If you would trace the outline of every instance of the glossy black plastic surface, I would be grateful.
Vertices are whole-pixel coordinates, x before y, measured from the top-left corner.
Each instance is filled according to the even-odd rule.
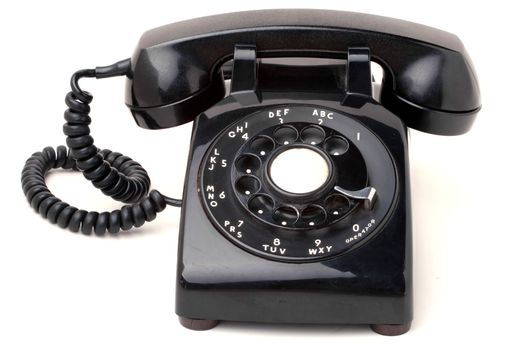
[[[340,94],[306,94],[294,92],[263,92],[261,104],[242,105],[230,96],[198,117],[195,121],[187,173],[180,233],[176,313],[186,318],[264,322],[350,324],[403,324],[412,320],[411,235],[406,129],[402,121],[372,99],[358,108],[340,106]],[[199,171],[201,163],[218,134],[243,117],[262,108],[277,107],[287,104],[313,105],[351,115],[380,138],[392,157],[398,180],[398,198],[392,207],[391,214],[383,222],[376,235],[358,248],[335,257],[307,263],[294,263],[268,260],[236,246],[219,232],[208,216],[202,204]]]
[[[250,104],[234,95],[229,96],[201,115],[195,121],[187,173],[179,244],[176,313],[185,319],[222,320],[297,323],[387,324],[408,325],[412,318],[411,233],[406,128],[402,121],[366,94],[369,90],[362,84],[361,93],[345,95],[302,88],[286,90],[287,83],[276,91],[261,90],[261,85],[253,86],[253,74],[237,75],[234,71],[232,85],[248,87],[239,91],[257,91],[260,99]],[[257,194],[264,186],[265,196],[296,205],[306,205],[331,192],[331,187],[321,188],[315,193],[297,197],[274,191],[271,184],[243,187],[238,194],[237,181],[246,177],[264,179],[265,174],[259,167],[270,164],[273,150],[304,146],[298,129],[319,128],[321,123],[324,136],[345,138],[357,148],[346,166],[332,159],[333,185],[349,180],[354,182],[347,187],[376,186],[380,197],[373,208],[377,213],[383,210],[374,224],[356,233],[353,224],[359,223],[359,215],[372,212],[356,205],[340,222],[323,222],[310,228],[299,226],[289,231],[262,213],[252,212],[249,203],[244,201],[244,190],[248,189],[248,195]],[[310,246],[319,233],[323,240],[336,239],[340,250],[333,254],[312,255]],[[255,57],[247,52],[240,58],[244,67],[250,67],[248,56],[255,62]],[[283,140],[279,131],[284,127],[297,132]],[[321,71],[335,71],[338,64],[320,65]],[[312,64],[303,67],[314,77],[316,69]],[[368,72],[370,63],[365,57],[360,64]],[[276,238],[275,251],[264,250]],[[258,140],[270,142],[272,147],[263,146]],[[278,250],[300,248],[291,253]],[[319,145],[325,146],[324,140],[318,139]],[[287,70],[288,66],[274,68]]]
[[[346,58],[349,46],[365,46],[369,48],[372,59],[382,65],[386,73],[382,93],[384,106],[397,114],[411,127],[428,132],[451,135],[468,131],[480,106],[479,88],[473,67],[460,40],[452,34],[417,24],[383,17],[345,12],[317,10],[264,10],[212,16],[176,23],[148,31],[143,35],[132,58],[133,78],[128,81],[126,101],[139,125],[148,128],[161,128],[175,126],[192,120],[201,112],[219,101],[224,95],[223,77],[219,67],[233,56],[235,44],[255,45],[258,57],[299,56]]]
[[[257,103],[260,99],[258,95],[257,67],[258,69],[256,48],[255,46],[239,45],[235,46],[230,93],[236,100],[243,104]]]
[[[353,47],[348,49],[348,54],[346,71],[345,90],[346,96],[341,104],[359,107],[362,100],[365,103],[369,96],[372,96],[372,78],[370,60],[370,52],[369,48],[355,48]]]

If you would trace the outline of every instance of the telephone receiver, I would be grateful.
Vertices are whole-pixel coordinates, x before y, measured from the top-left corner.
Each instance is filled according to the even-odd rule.
[[[469,130],[481,105],[477,78],[468,54],[457,36],[430,27],[389,18],[348,12],[303,10],[269,10],[267,11],[242,12],[190,20],[171,24],[148,31],[142,37],[132,58],[132,74],[126,87],[126,102],[139,126],[150,129],[168,128],[194,120],[196,116],[225,97],[224,78],[220,67],[233,58],[235,46],[239,44],[254,45],[258,58],[279,57],[309,57],[347,59],[349,47],[368,47],[371,60],[381,65],[385,72],[382,84],[381,104],[401,117],[408,127],[433,134],[448,135],[462,134]],[[352,82],[351,86],[344,86],[347,94],[359,89],[359,82]]]
[[[409,330],[412,319],[412,235],[408,157],[408,128],[441,135],[458,135],[469,131],[481,106],[479,88],[474,68],[460,40],[455,35],[418,24],[383,17],[339,11],[289,9],[240,12],[188,20],[146,31],[132,57],[111,65],[76,71],[71,78],[71,92],[67,94],[64,131],[67,145],[35,152],[27,161],[22,172],[22,188],[31,206],[50,222],[71,231],[101,236],[140,227],[170,205],[182,208],[179,233],[176,310],[182,325],[195,331],[213,328],[221,321],[328,324],[368,324],[380,335],[401,335]],[[92,95],[78,86],[82,78],[105,78],[126,75],[126,102],[138,126],[149,129],[163,129],[194,121],[183,199],[172,198],[150,188],[151,179],[139,163],[118,152],[96,147],[89,130]],[[79,171],[103,193],[127,204],[111,213],[81,210],[52,195],[45,182],[46,172],[59,167]],[[383,68],[380,94],[375,95],[372,61]]]

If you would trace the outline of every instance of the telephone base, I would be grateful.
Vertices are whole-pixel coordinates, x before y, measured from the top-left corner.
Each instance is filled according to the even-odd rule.
[[[381,335],[390,336],[396,336],[401,335],[408,332],[410,330],[411,324],[409,321],[408,323],[402,324],[374,324],[370,325],[371,329],[375,332]]]
[[[365,142],[364,126],[370,127],[370,147],[361,146],[360,151],[369,162],[370,166],[380,164],[385,166],[369,174],[368,181],[378,187],[388,179],[396,182],[382,185],[380,201],[374,205],[376,212],[383,205],[388,211],[374,235],[361,241],[350,234],[354,225],[322,227],[304,234],[306,238],[284,243],[299,230],[289,232],[276,227],[278,223],[273,223],[272,229],[256,226],[258,218],[237,202],[234,186],[230,186],[231,174],[220,166],[213,171],[222,171],[221,176],[203,187],[204,179],[203,160],[209,162],[209,150],[216,151],[222,158],[224,154],[235,155],[244,150],[212,146],[216,135],[223,135],[224,125],[230,125],[242,115],[254,116],[253,111],[268,111],[287,100],[288,124],[301,123],[302,117],[312,115],[310,100],[293,99],[280,92],[278,101],[263,93],[262,104],[250,109],[238,108],[238,103],[230,97],[195,120],[193,136],[194,142],[191,150],[182,210],[179,242],[176,303],[176,314],[189,319],[282,324],[373,325],[373,329],[382,334],[403,334],[412,318],[412,233],[410,219],[410,201],[406,127],[388,111],[373,103],[361,107],[358,111],[341,105],[339,100],[323,100],[320,107],[347,114],[331,120],[337,130],[362,129],[360,142]],[[266,246],[271,246],[277,237],[277,245],[289,252],[308,239],[308,234],[323,240],[332,239],[340,227],[342,245],[357,240],[358,245],[333,256],[290,260],[260,251]],[[225,192],[217,204],[226,216],[218,222],[207,210],[203,195],[208,187]],[[225,223],[239,222],[235,231],[245,240],[260,236],[260,244],[250,247],[232,242],[231,232],[222,232]],[[353,114],[374,114],[373,122],[362,126],[350,117]],[[257,134],[255,120],[249,124],[252,139],[264,135]],[[240,167],[232,157],[224,164]],[[372,143],[376,136],[383,143]],[[373,119],[361,118],[362,123]],[[383,176],[393,170],[393,175]],[[357,156],[351,162],[356,163]]]
[[[198,331],[208,330],[213,328],[217,326],[219,322],[220,321],[214,320],[196,319],[183,317],[179,316],[179,321],[181,325],[188,329]]]

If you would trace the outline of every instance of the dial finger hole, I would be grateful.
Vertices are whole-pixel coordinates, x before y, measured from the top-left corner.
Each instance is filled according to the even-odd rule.
[[[297,209],[295,207],[291,206],[281,206],[274,211],[273,215],[273,219],[278,223],[283,226],[288,226],[292,225],[297,221],[299,217],[299,213]]]
[[[251,142],[250,147],[253,153],[258,154],[256,155],[264,156],[268,154],[274,149],[275,145],[274,141],[269,137],[267,136],[262,135],[257,137]]]
[[[238,171],[244,173],[250,174],[258,170],[261,164],[261,162],[260,158],[254,155],[250,154],[244,154],[237,159],[235,164]]]
[[[348,151],[349,147],[349,144],[347,140],[339,136],[335,136],[328,138],[325,142],[324,147],[325,151],[331,155],[336,156],[343,154]]]
[[[294,127],[287,125],[286,126],[282,126],[276,129],[273,134],[274,138],[279,144],[286,145],[290,144],[296,141],[298,137],[298,132]]]
[[[237,190],[241,193],[245,195],[250,195],[255,193],[259,191],[260,187],[260,182],[256,177],[252,176],[241,176],[236,182],[235,186]]]
[[[310,205],[302,210],[300,217],[303,225],[309,227],[313,227],[318,225],[322,223],[326,220],[327,215],[325,210],[321,206],[315,205]]]
[[[329,215],[333,215],[335,217],[342,216],[350,210],[351,205],[350,200],[346,197],[341,195],[332,195],[328,197],[325,201],[325,208]]]
[[[262,215],[269,212],[272,212],[274,204],[274,202],[272,198],[266,195],[257,195],[250,199],[248,203],[248,208],[254,213],[260,215]]]
[[[301,140],[305,143],[309,144],[314,145],[320,144],[324,139],[325,138],[325,134],[324,130],[320,127],[316,126],[307,126],[301,130],[301,135],[300,133]]]

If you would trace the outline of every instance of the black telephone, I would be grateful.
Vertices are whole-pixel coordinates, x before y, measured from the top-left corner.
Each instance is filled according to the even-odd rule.
[[[408,331],[412,317],[411,217],[407,149],[407,127],[444,136],[468,132],[480,107],[480,93],[474,69],[460,40],[452,34],[421,25],[377,16],[325,10],[265,10],[218,15],[176,23],[151,30],[143,35],[132,58],[108,66],[77,71],[71,78],[72,91],[67,95],[64,130],[68,147],[47,148],[30,156],[22,172],[22,186],[30,205],[46,219],[74,232],[102,235],[141,226],[168,205],[182,206],[177,275],[176,312],[185,327],[202,330],[212,328],[221,320],[292,323],[369,324],[379,334],[396,335]],[[154,190],[149,193],[150,181],[146,171],[136,162],[120,153],[98,149],[89,133],[91,95],[79,87],[79,78],[127,76],[126,102],[139,126],[149,129],[167,128],[194,121],[183,200],[170,198]],[[130,204],[112,212],[97,213],[77,209],[53,196],[45,184],[45,172],[58,167],[80,171],[108,196]],[[371,60],[384,69],[379,100],[373,99]],[[224,80],[231,80],[228,94]]]

